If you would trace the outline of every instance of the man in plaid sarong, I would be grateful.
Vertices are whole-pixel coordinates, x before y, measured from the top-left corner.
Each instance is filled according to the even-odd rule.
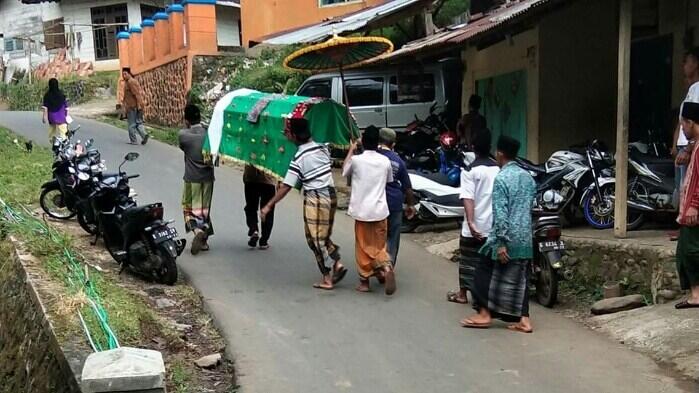
[[[307,120],[303,118],[293,118],[289,120],[292,135],[299,148],[291,162],[286,176],[283,183],[272,200],[268,202],[266,206],[261,209],[261,217],[263,221],[277,203],[283,199],[293,187],[301,185],[304,193],[304,226],[305,234],[309,247],[313,253],[322,276],[321,281],[313,285],[317,289],[332,290],[337,283],[343,279],[347,271],[340,261],[339,247],[332,242],[331,238],[337,201],[332,173],[330,152],[327,147],[312,140]]]
[[[534,330],[529,319],[527,272],[530,260],[533,256],[531,208],[536,194],[536,185],[530,174],[516,165],[514,161],[520,148],[520,142],[502,135],[497,143],[497,160],[501,170],[495,178],[492,197],[493,211],[493,225],[491,233],[481,251],[483,259],[476,268],[473,291],[474,308],[478,311],[477,315],[462,320],[462,326],[470,328],[489,328],[493,317],[516,323],[507,328],[516,331],[530,333]]]
[[[210,216],[210,211],[213,193],[214,169],[210,163],[205,162],[202,152],[202,148],[206,134],[205,128],[200,124],[201,118],[199,108],[193,105],[188,105],[185,109],[184,116],[187,128],[181,130],[178,136],[180,149],[184,152],[185,169],[182,205],[186,230],[195,234],[191,247],[191,254],[196,255],[201,251],[209,250],[208,239],[213,233]]]

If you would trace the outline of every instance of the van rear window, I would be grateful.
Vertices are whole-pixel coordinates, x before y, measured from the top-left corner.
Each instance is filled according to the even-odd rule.
[[[383,93],[384,78],[380,77],[376,77],[372,78],[356,79],[346,80],[346,86],[347,98],[349,101],[349,107],[379,106],[384,104]]]
[[[435,79],[433,74],[411,74],[406,75],[400,75],[391,77],[390,82],[390,104],[401,104],[416,103],[431,102],[435,100]]]

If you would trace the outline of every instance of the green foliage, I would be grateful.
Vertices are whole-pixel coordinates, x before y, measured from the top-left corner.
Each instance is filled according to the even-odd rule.
[[[100,72],[90,77],[83,78],[71,77],[60,80],[60,86],[66,97],[70,105],[78,105],[93,99],[98,88],[110,88],[115,92],[118,79],[118,72]],[[24,80],[17,83],[10,84],[0,83],[0,99],[8,102],[10,110],[21,110],[32,111],[40,109],[47,86],[47,81],[36,81],[30,85]]]
[[[434,15],[434,23],[439,27],[445,27],[451,25],[454,18],[467,12],[470,6],[470,0],[446,0],[444,4],[436,15]]]
[[[254,89],[262,92],[271,93],[279,93],[294,94],[308,75],[307,73],[300,72],[289,70],[283,67],[283,62],[284,58],[294,51],[298,47],[292,46],[277,50],[269,49],[263,50],[260,56],[255,59],[241,59],[236,71],[228,81],[232,89],[245,88]]]
[[[25,145],[25,139],[11,133],[7,129],[0,128],[0,166],[0,196],[8,202],[23,204],[35,203],[38,198],[41,184],[51,178],[52,153],[46,149],[34,147],[32,153],[27,152]]]

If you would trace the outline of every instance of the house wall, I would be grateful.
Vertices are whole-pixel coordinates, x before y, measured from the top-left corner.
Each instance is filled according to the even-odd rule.
[[[53,19],[60,16],[60,9],[58,3],[48,3],[33,5],[23,5],[20,1],[14,0],[0,0],[0,32],[6,38],[10,38],[24,36],[28,36],[35,40],[39,41],[43,41],[43,21]],[[4,52],[4,40],[0,40],[0,54],[9,69],[25,69],[28,67],[27,42],[24,43],[25,50],[8,52]],[[48,58],[48,52],[41,46],[36,43],[32,53],[32,64],[37,65]]]
[[[514,36],[509,40],[505,40],[482,50],[472,47],[467,48],[462,55],[465,70],[463,85],[462,113],[467,113],[468,97],[476,92],[476,82],[482,79],[525,69],[527,73],[527,150],[526,154],[528,158],[536,160],[539,155],[539,75],[538,52],[539,30],[535,28]]]
[[[319,0],[241,0],[241,5],[243,25],[243,43],[247,47],[250,40],[281,31],[319,22],[329,18],[360,10],[367,7],[383,3],[386,0],[363,0],[353,1],[343,4],[321,7]]]
[[[218,46],[241,46],[239,24],[241,16],[240,8],[227,6],[216,6],[216,13],[217,34]]]
[[[570,6],[544,17],[539,24],[540,62],[540,96],[539,161],[545,160],[556,150],[594,139],[601,139],[613,149],[616,135],[618,22],[617,2],[606,0],[587,0],[575,2]]]

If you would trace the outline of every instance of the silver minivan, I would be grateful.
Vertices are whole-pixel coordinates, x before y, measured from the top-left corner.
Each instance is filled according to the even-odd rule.
[[[378,127],[390,127],[400,132],[417,117],[421,119],[427,118],[433,105],[445,109],[447,99],[444,70],[438,65],[424,67],[418,71],[402,68],[352,70],[345,72],[346,96],[350,104],[350,109],[361,129],[374,125]],[[309,77],[301,86],[296,94],[302,96],[330,98],[338,102],[344,102],[341,79],[339,73],[324,73]]]

